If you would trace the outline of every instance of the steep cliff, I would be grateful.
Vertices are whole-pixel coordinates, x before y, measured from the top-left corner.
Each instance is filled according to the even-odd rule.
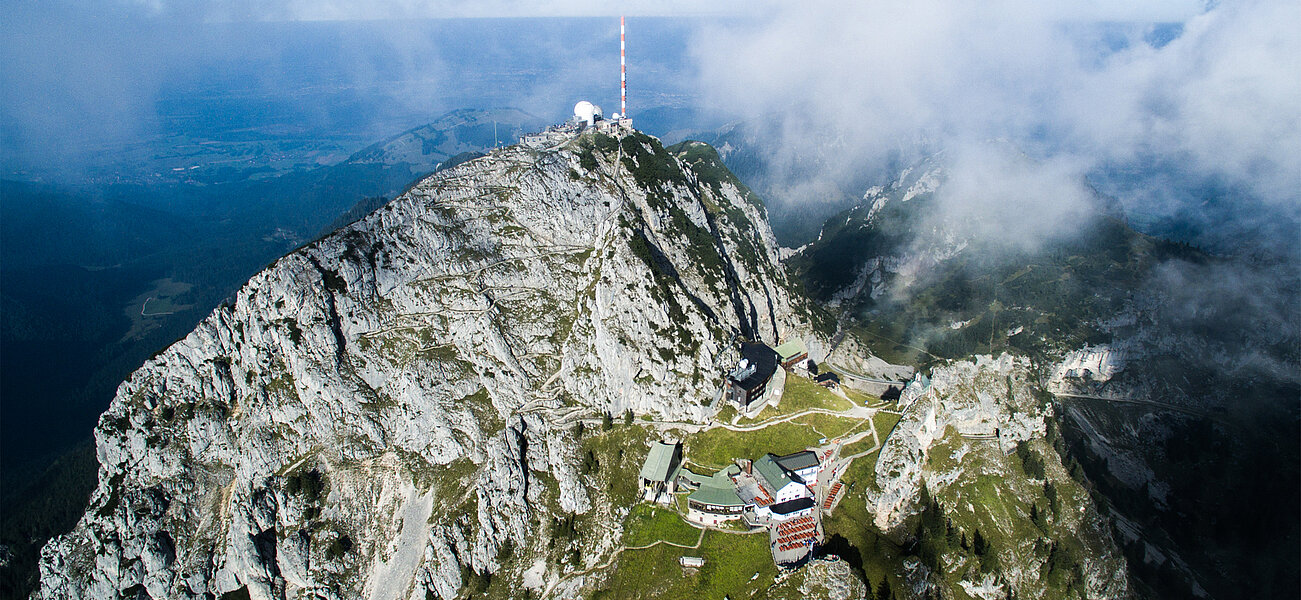
[[[595,562],[618,541],[622,508],[601,500],[614,483],[579,473],[573,429],[575,419],[628,411],[667,420],[707,420],[725,370],[735,361],[735,337],[767,340],[809,333],[807,312],[791,297],[762,205],[720,167],[711,151],[691,144],[668,152],[653,138],[635,133],[615,137],[591,133],[565,136],[550,146],[513,146],[436,174],[361,221],[274,262],[187,336],[153,358],[124,383],[96,429],[100,482],[78,527],[44,548],[39,598],[199,598],[246,592],[250,598],[449,598],[498,576],[533,589],[552,588],[582,561]]]

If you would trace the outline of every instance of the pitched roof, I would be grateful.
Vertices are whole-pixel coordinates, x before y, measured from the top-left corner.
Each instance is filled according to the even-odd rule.
[[[777,346],[775,350],[783,362],[790,360],[792,358],[801,354],[807,354],[807,350],[802,341],[798,339],[793,339]]]
[[[686,468],[679,469],[679,476],[686,479],[690,484],[699,487],[709,481],[710,477],[698,474]]]
[[[768,381],[776,370],[778,357],[776,352],[761,342],[744,342],[741,347],[741,353],[743,361],[755,368],[735,371],[730,377],[737,385],[746,390],[754,390]]]
[[[807,450],[779,457],[775,459],[778,464],[792,471],[798,471],[802,469],[819,465],[816,453]]]
[[[667,481],[676,465],[675,456],[678,444],[669,444],[662,442],[656,442],[651,448],[640,473],[642,479],[653,481]]]
[[[807,509],[815,505],[815,501],[811,498],[805,497],[774,504],[768,508],[774,513],[783,515]]]
[[[772,487],[774,491],[780,490],[795,480],[790,473],[776,462],[774,455],[770,453],[753,462],[753,469],[758,472],[767,483]]]
[[[730,478],[727,469],[716,473],[708,480],[704,481],[696,491],[689,495],[688,499],[699,503],[723,506],[741,506],[745,504],[736,491],[735,487]]]

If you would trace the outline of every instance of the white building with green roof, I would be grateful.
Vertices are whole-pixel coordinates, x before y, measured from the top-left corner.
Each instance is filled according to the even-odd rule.
[[[703,525],[717,525],[723,522],[740,519],[748,504],[738,495],[732,477],[741,471],[738,466],[732,465],[727,468],[714,474],[711,478],[702,482],[699,488],[688,496],[688,520]]]
[[[780,503],[800,498],[806,498],[812,495],[809,489],[801,478],[793,472],[780,464],[775,456],[771,454],[767,454],[753,462],[753,470],[759,477],[765,488],[772,496],[774,503]]]

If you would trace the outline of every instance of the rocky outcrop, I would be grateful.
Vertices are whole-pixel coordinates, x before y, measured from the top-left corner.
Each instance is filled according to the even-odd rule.
[[[979,531],[989,545],[988,556],[976,556],[948,540],[933,543],[933,565],[914,562],[907,577],[917,595],[941,579],[956,584],[972,597],[1003,598],[1010,588],[1020,597],[1046,597],[1069,589],[1086,598],[1116,598],[1129,596],[1124,560],[1110,535],[1107,520],[1099,513],[1087,491],[1069,475],[1054,447],[1056,433],[1050,426],[1053,407],[1034,394],[1037,387],[1027,360],[1005,355],[995,358],[985,356],[935,367],[929,380],[919,376],[903,392],[900,405],[907,407],[894,432],[885,443],[875,469],[876,487],[868,492],[868,507],[879,530],[911,543],[918,534],[904,526],[918,512],[939,510],[940,529],[951,528],[950,538],[970,539]],[[1076,562],[1078,570],[1067,574],[1055,570]],[[935,507],[927,507],[926,498],[935,498]]]
[[[902,389],[903,383],[909,381],[915,373],[915,369],[909,366],[892,364],[872,354],[870,348],[854,335],[848,334],[829,356],[825,358],[826,366],[845,373],[882,382],[899,382],[895,387]],[[879,385],[867,391],[880,395],[884,386]],[[854,385],[854,381],[847,380],[846,385]]]
[[[1073,391],[1077,386],[1087,383],[1105,383],[1125,368],[1126,356],[1125,352],[1107,345],[1086,347],[1066,354],[1059,363],[1054,366],[1046,384],[1048,390],[1060,393]]]
[[[547,549],[543,526],[555,515],[604,514],[588,545],[611,548],[620,526],[609,511],[594,511],[588,483],[577,474],[571,418],[629,410],[666,419],[701,421],[734,356],[734,336],[775,340],[808,333],[787,289],[763,208],[729,177],[686,165],[648,136],[633,133],[619,139],[585,133],[547,151],[512,146],[430,177],[365,219],[281,259],[256,276],[190,334],[152,359],[123,384],[95,430],[101,480],[77,528],[44,548],[39,598],[97,598],[147,594],[151,598],[203,598],[243,589],[251,598],[454,597],[470,579],[501,570],[505,557]],[[564,567],[555,563],[529,577],[556,582]]]
[[[763,596],[771,600],[786,599],[797,600],[861,600],[867,596],[866,585],[854,574],[850,565],[842,559],[832,557],[825,559],[817,559],[773,585]]]
[[[903,391],[900,404],[909,407],[884,447],[875,468],[879,492],[872,495],[871,507],[877,527],[884,531],[896,530],[916,508],[913,504],[924,481],[923,475],[932,448],[950,427],[960,436],[987,438],[1007,453],[1021,441],[1043,436],[1049,409],[1040,406],[1033,396],[1026,363],[1009,355],[1002,355],[996,359],[984,355],[970,362],[958,362],[934,368],[930,379],[917,378]],[[950,478],[951,474],[940,473],[939,480]]]

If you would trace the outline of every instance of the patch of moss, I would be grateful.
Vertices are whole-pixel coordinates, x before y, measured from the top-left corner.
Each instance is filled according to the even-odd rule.
[[[646,550],[629,550],[620,554],[604,584],[591,596],[595,600],[617,599],[622,600],[700,598],[747,598],[771,586],[777,574],[769,549],[767,535],[741,535],[708,530],[699,549],[685,549],[661,544]],[[684,571],[678,562],[683,555],[703,558],[705,563],[701,568]]]
[[[644,503],[633,506],[624,522],[624,531],[623,544],[629,546],[644,546],[662,540],[682,545],[693,545],[697,541],[700,530],[687,523],[677,511],[661,508]]]

